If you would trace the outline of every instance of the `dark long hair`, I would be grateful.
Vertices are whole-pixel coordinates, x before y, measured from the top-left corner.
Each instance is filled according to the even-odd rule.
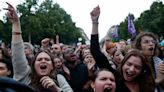
[[[40,82],[40,78],[37,74],[34,65],[35,67],[35,62],[38,55],[42,52],[43,52],[47,53],[50,57],[52,62],[53,68],[53,69],[50,74],[49,77],[53,79],[54,79],[54,81],[56,83],[58,82],[56,81],[55,80],[57,80],[57,78],[56,73],[54,69],[55,69],[54,66],[54,64],[52,56],[48,51],[44,50],[43,50],[39,52],[38,52],[33,59],[32,63],[31,64],[31,84],[30,85],[36,89],[36,90],[40,92],[43,88],[44,89],[41,84]]]
[[[122,77],[121,76],[122,80],[123,81],[124,81],[123,72],[123,70],[122,69],[125,63],[131,56],[138,57],[141,59],[142,63],[142,68],[141,73],[133,80],[139,83],[140,91],[141,92],[154,92],[155,88],[155,83],[153,73],[152,68],[150,64],[150,61],[149,63],[147,59],[143,54],[143,53],[136,49],[134,49],[132,50],[126,54],[123,60],[122,59],[122,63],[120,67],[119,66],[119,71]]]

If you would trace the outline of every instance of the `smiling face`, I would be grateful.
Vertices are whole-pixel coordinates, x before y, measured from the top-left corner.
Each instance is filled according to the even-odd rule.
[[[127,60],[122,67],[123,74],[124,80],[130,82],[128,81],[133,81],[139,74],[140,76],[140,74],[142,70],[142,62],[140,58],[135,56],[130,56],[128,60],[127,58]]]
[[[100,71],[97,76],[94,82],[91,83],[91,87],[96,91],[94,92],[103,92],[105,91],[103,90],[108,90],[104,92],[114,92],[115,92],[116,86],[115,82],[115,78],[113,74],[109,71],[105,70],[101,71]]]
[[[148,36],[143,36],[141,39],[141,48],[143,52],[146,56],[153,56],[154,54],[156,42],[152,37]]]
[[[42,76],[49,75],[53,69],[53,64],[51,59],[49,55],[45,52],[41,52],[41,54],[40,52],[36,58],[34,65],[35,70],[38,76]]]

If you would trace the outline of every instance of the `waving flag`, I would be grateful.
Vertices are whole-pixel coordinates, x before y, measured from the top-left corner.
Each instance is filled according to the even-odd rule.
[[[128,17],[128,31],[132,36],[133,39],[136,35],[136,32],[133,22],[131,18],[131,14],[129,14]]]
[[[119,37],[118,32],[118,26],[117,25],[115,26],[114,27],[112,34],[112,38],[118,38]]]
[[[114,25],[108,30],[107,35],[114,41],[120,40],[119,39],[119,35],[118,31],[119,31],[118,25]]]

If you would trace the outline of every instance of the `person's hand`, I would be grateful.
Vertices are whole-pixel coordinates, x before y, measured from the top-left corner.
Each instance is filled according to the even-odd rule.
[[[96,63],[94,59],[90,60],[89,60],[87,64],[88,69],[91,70],[94,66]]]
[[[81,51],[83,48],[82,44],[78,46],[77,49],[79,51]]]
[[[61,43],[59,41],[59,35],[56,35],[56,44],[57,44]]]
[[[83,47],[82,49],[82,45],[80,45],[75,49],[74,53],[76,54],[81,51],[82,51]]]
[[[53,91],[58,92],[59,88],[60,89],[53,80],[53,78],[52,80],[49,76],[45,76],[41,78],[40,81],[43,87],[49,89]]]
[[[48,46],[50,41],[50,39],[48,38],[46,38],[42,40],[41,43],[42,46]]]
[[[105,41],[102,48],[102,53],[106,56],[108,56],[108,54],[106,50],[106,41]]]
[[[164,82],[164,62],[162,63],[158,66],[157,73],[156,83],[160,83]]]
[[[91,16],[92,22],[98,22],[98,20],[100,13],[100,7],[98,6],[96,7],[92,10],[90,14]]]
[[[55,44],[54,41],[54,39],[50,39],[50,42],[52,45]]]
[[[6,15],[10,22],[13,23],[19,22],[19,19],[17,14],[16,11],[12,5],[7,2],[6,2],[8,6],[8,8],[4,8],[4,10],[8,10],[8,11]]]

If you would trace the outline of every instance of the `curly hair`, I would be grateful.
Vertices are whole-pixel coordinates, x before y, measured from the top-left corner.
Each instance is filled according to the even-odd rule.
[[[158,42],[158,40],[154,33],[150,32],[142,32],[144,33],[140,33],[136,38],[132,47],[136,49],[142,50],[141,43],[142,37],[147,36],[151,37],[156,41]],[[155,43],[155,50],[154,55],[157,55],[158,53],[157,43],[156,45]]]

